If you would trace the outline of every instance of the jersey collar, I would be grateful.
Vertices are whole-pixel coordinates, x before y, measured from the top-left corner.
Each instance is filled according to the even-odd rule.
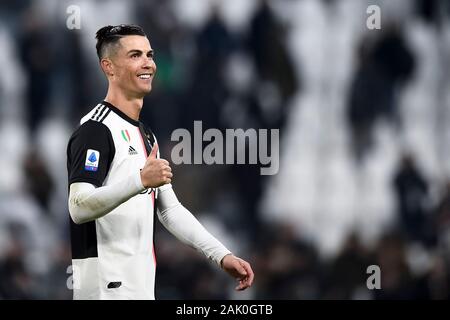
[[[114,106],[110,103],[106,101],[102,101],[102,104],[108,107],[109,108],[119,116],[131,124],[137,127],[139,127],[140,122],[131,118],[124,113],[116,107]]]

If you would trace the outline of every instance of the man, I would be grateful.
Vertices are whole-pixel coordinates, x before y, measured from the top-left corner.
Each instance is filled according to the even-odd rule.
[[[168,161],[159,158],[158,145],[154,136],[139,120],[144,96],[150,92],[156,71],[152,48],[144,32],[140,27],[131,25],[105,26],[97,32],[97,52],[101,67],[108,80],[109,86],[106,98],[80,120],[80,125],[68,142],[67,159],[69,182],[69,211],[72,219],[71,228],[74,292],[74,299],[154,299],[154,285],[156,262],[153,246],[153,224],[155,210],[162,224],[180,240],[201,252],[232,276],[240,280],[236,290],[244,290],[252,285],[254,275],[249,263],[235,256],[216,239],[208,233],[189,211],[180,204],[171,186],[172,173]]]

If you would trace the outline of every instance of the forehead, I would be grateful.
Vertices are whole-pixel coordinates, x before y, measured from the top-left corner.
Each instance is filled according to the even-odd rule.
[[[134,49],[143,51],[144,52],[150,51],[152,49],[149,41],[147,37],[143,36],[135,35],[131,35],[129,36],[125,36],[119,40],[122,48],[121,49],[125,51],[125,53],[129,51]]]

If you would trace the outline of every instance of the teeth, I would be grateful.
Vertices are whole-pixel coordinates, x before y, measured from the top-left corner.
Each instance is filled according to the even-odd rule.
[[[139,75],[139,78],[144,79],[150,79],[151,75],[149,74],[142,74],[144,75]]]

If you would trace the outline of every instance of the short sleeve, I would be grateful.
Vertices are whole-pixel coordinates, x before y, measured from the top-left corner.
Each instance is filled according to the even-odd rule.
[[[107,175],[115,154],[115,149],[110,130],[102,123],[90,120],[83,124],[74,132],[69,141],[67,149],[67,159],[68,179],[69,185],[76,182],[85,182],[93,184],[98,187],[102,186],[103,182]]]

